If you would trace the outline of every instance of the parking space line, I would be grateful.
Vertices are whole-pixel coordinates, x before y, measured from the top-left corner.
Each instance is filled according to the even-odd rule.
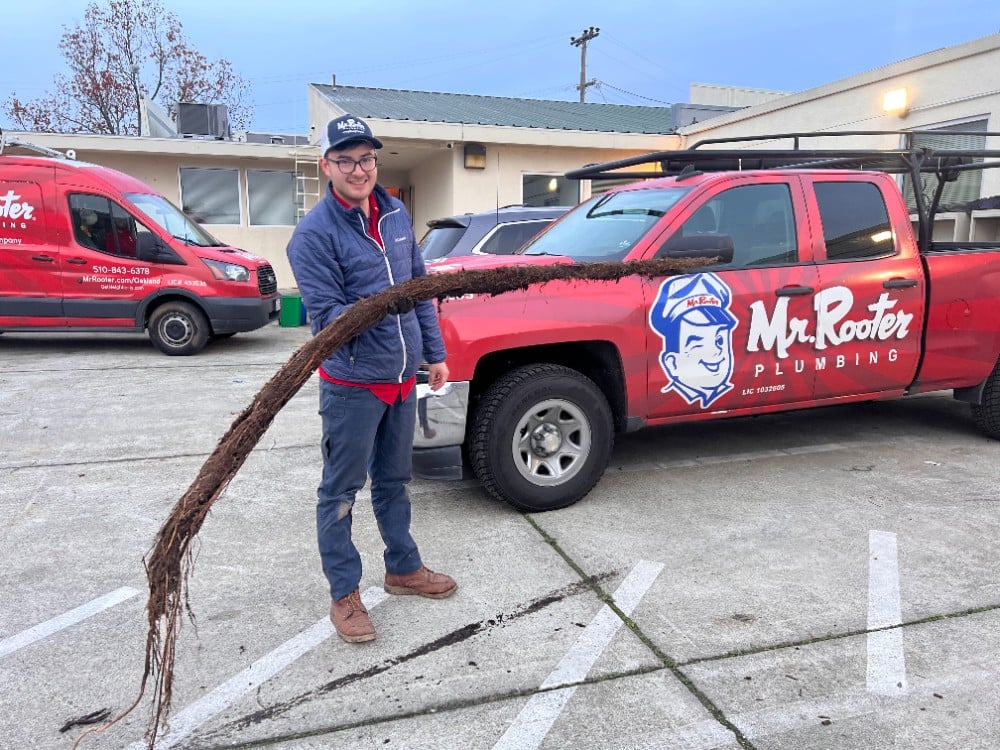
[[[319,646],[334,633],[334,627],[327,616],[269,653],[254,662],[248,667],[169,719],[170,732],[158,739],[155,746],[157,750],[166,750],[186,738],[202,724],[226,709],[245,694],[255,689],[309,651]],[[370,587],[362,595],[362,603],[370,610],[387,599],[389,595],[380,588]],[[138,741],[127,746],[126,750],[143,750],[148,744],[143,741]]]
[[[82,605],[70,611],[0,641],[0,658],[73,625],[125,601],[139,594],[139,590],[129,587],[123,587]]]
[[[541,684],[541,690],[583,680],[624,622],[610,607],[604,604],[558,665]],[[494,746],[494,750],[530,750],[539,746],[557,718],[576,690],[575,686],[538,693],[531,698],[502,737]],[[633,611],[664,567],[661,563],[639,561],[612,596],[617,606],[627,617]]]
[[[867,688],[870,693],[891,696],[905,695],[908,691],[903,640],[900,596],[897,542],[896,533],[872,530],[869,534],[869,582],[867,627],[870,631],[867,637]]]

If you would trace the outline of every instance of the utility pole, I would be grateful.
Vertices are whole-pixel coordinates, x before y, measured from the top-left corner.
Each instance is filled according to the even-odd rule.
[[[581,59],[580,82],[578,89],[580,93],[580,103],[585,102],[585,92],[587,87],[596,85],[596,79],[586,81],[586,62],[587,42],[595,38],[599,35],[600,28],[592,26],[583,31],[579,37],[571,37],[571,46],[581,47]]]

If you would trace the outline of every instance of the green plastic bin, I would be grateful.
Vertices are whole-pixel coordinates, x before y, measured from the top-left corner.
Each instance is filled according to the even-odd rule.
[[[281,308],[279,318],[279,325],[285,327],[292,327],[304,325],[306,322],[306,312],[301,299],[301,295],[282,295],[281,300]]]

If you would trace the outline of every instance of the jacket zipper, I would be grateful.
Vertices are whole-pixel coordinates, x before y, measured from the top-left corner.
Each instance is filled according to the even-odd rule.
[[[363,235],[372,241],[382,254],[390,284],[390,286],[394,286],[395,282],[388,256],[383,245],[379,244],[375,239],[368,234],[365,220],[363,214],[359,218],[361,225]],[[402,329],[401,316],[396,316],[397,329],[402,355],[402,365],[397,378],[397,383],[402,383],[406,367],[407,359],[405,344],[405,340]],[[388,213],[380,215],[378,222],[379,233],[382,237],[382,223],[385,218],[398,212],[399,208]]]

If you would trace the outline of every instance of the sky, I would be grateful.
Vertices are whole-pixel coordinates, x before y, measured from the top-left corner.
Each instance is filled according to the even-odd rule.
[[[162,0],[164,7],[179,18],[189,42],[210,59],[226,58],[250,85],[253,113],[250,129],[257,132],[307,133],[307,85],[332,81],[346,85],[578,102],[582,50],[569,41],[593,26],[601,31],[587,46],[586,78],[600,82],[586,91],[587,102],[659,106],[688,101],[690,83],[707,83],[793,92],[804,90],[921,54],[1000,32],[1000,3],[995,0],[755,0],[503,0],[383,0],[368,2],[286,0],[276,3],[224,0]],[[34,99],[52,90],[55,75],[67,71],[57,45],[62,34],[82,21],[89,0],[22,0],[5,4],[0,32],[0,103],[15,91],[20,99]],[[1000,89],[1000,71],[983,71],[983,76],[995,76]],[[0,111],[0,127],[12,126]]]

